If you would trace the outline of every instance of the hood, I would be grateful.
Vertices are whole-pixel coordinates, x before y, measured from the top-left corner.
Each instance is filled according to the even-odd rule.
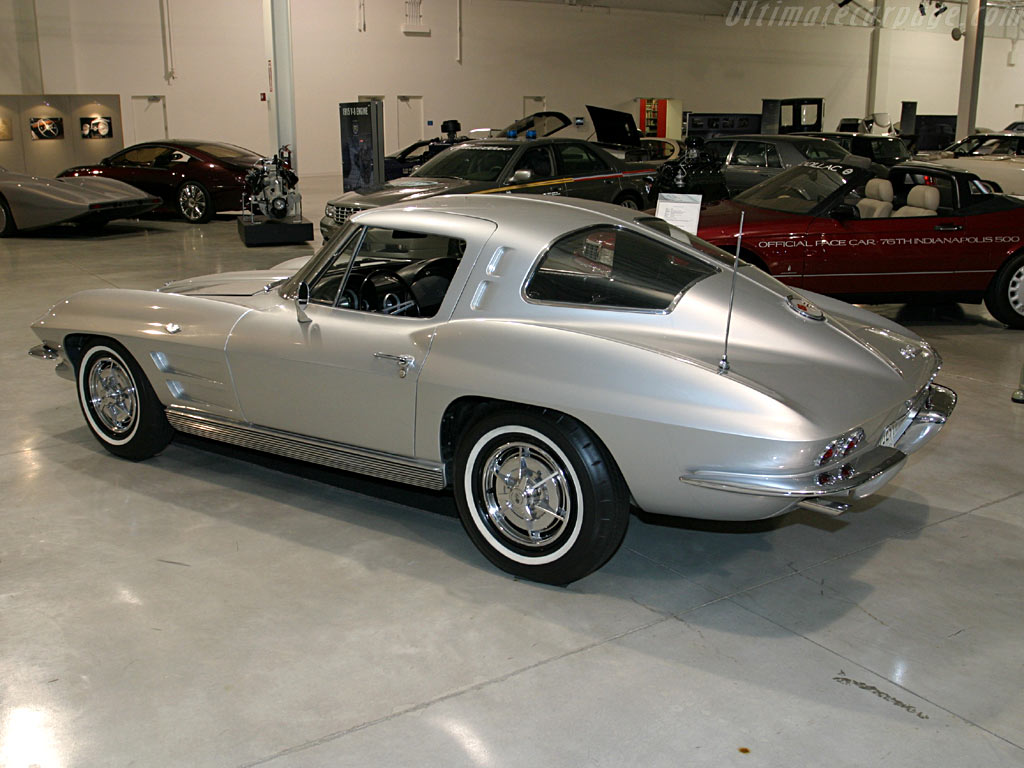
[[[268,293],[293,275],[301,264],[296,265],[294,259],[267,270],[241,271],[207,275],[169,282],[157,290],[161,292],[195,296],[221,296],[242,297]]]
[[[392,180],[384,184],[346,193],[330,201],[330,204],[338,206],[375,207],[440,195],[457,193],[466,194],[494,188],[496,184],[492,182],[479,182],[460,179],[416,177],[412,176]]]
[[[731,200],[723,200],[711,204],[700,213],[698,236],[716,244],[723,238],[728,238],[730,243],[734,243],[733,236],[738,230],[741,211],[744,216],[744,234],[758,232],[804,232],[806,228],[801,221],[812,218],[806,216],[772,210],[739,203]]]
[[[587,105],[586,108],[590,115],[595,131],[597,141],[601,143],[617,144],[626,146],[639,147],[641,137],[632,115],[622,111]]]

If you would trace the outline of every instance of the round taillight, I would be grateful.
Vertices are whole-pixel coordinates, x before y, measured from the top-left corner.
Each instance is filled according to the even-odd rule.
[[[840,472],[842,479],[847,480],[853,477],[855,471],[851,464],[844,464],[841,469]]]
[[[863,430],[857,429],[846,438],[844,448],[842,453],[843,457],[847,456],[851,453],[860,445],[864,438],[864,434]]]
[[[824,486],[832,483],[835,481],[835,477],[831,474],[827,472],[822,472],[816,478],[818,485]]]
[[[818,467],[823,466],[830,462],[837,455],[837,447],[835,442],[830,442],[819,456],[817,463]]]

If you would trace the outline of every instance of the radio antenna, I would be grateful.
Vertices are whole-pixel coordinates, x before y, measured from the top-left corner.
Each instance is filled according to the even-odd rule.
[[[743,232],[744,216],[745,212],[741,211],[739,230],[737,234],[737,240],[732,273],[729,305],[724,343],[723,354],[719,364],[719,374],[726,374],[730,369],[730,365],[728,361],[728,343],[731,325],[731,318],[733,311],[735,293],[736,279]]]

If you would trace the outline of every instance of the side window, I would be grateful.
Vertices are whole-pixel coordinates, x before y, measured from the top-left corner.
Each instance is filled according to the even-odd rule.
[[[729,154],[729,150],[732,145],[732,141],[709,141],[705,143],[704,148],[715,162],[724,163]]]
[[[714,273],[715,269],[680,249],[675,249],[629,230],[607,227],[596,227],[569,235],[556,242],[544,255],[529,278],[524,290],[527,299],[537,302],[652,311],[670,309],[678,295],[703,278]]]
[[[514,170],[531,170],[533,179],[545,179],[553,177],[553,166],[550,153],[546,146],[535,146],[527,149],[517,163]]]
[[[310,284],[310,302],[333,308],[412,317],[433,317],[440,307],[466,247],[465,240],[442,235],[364,226],[355,230],[326,261]]]
[[[152,166],[157,158],[169,151],[166,147],[152,146],[154,147],[143,147],[125,152],[116,158],[113,162],[118,165],[139,166]]]
[[[561,172],[570,175],[578,175],[590,172],[599,172],[607,170],[608,166],[598,155],[582,144],[556,144],[554,146]]]
[[[766,155],[766,147],[768,146],[761,142],[749,141],[738,141],[735,148],[730,164],[736,166],[759,167],[767,167],[768,163]]]
[[[770,144],[766,144],[765,147],[767,167],[774,168],[781,168],[783,167],[778,150],[775,145]]]

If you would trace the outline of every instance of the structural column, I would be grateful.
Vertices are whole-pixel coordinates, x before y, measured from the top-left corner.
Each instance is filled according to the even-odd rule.
[[[864,113],[865,117],[871,117],[879,111],[877,107],[880,51],[881,47],[881,35],[885,13],[885,0],[875,0],[874,9],[874,20],[870,36],[870,45],[868,63],[868,74],[866,100]]]
[[[986,9],[986,0],[970,0],[962,7],[965,17],[962,21],[964,45],[958,106],[956,134],[957,139],[963,138],[973,132],[975,128],[982,58]]]
[[[268,86],[269,132],[273,151],[284,145],[288,145],[292,153],[292,168],[298,170],[298,152],[296,130],[291,26],[290,21],[290,0],[264,0],[264,26],[267,62]]]

